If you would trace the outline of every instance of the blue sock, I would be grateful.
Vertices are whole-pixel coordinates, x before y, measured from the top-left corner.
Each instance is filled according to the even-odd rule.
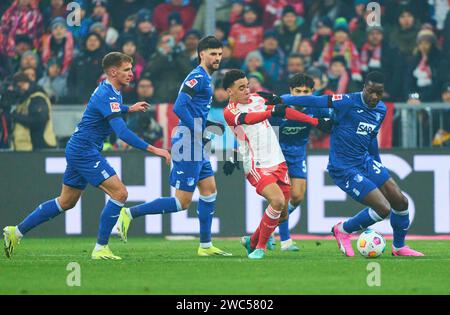
[[[97,241],[97,244],[102,245],[107,245],[112,230],[118,219],[121,208],[125,205],[120,202],[112,199],[110,199],[104,207],[100,217],[100,222]]]
[[[45,202],[41,204],[30,214],[21,222],[18,226],[19,231],[24,235],[29,231],[35,227],[45,222],[50,220],[58,215],[64,211],[59,204],[56,198]]]
[[[200,243],[207,247],[211,245],[211,231],[212,221],[214,213],[215,207],[215,203],[217,192],[209,196],[203,196],[201,195],[199,199],[197,212],[199,220],[200,226]]]
[[[359,230],[366,228],[374,224],[375,223],[383,220],[373,209],[369,208],[365,208],[353,217],[346,221],[343,225],[343,229],[348,233],[352,233]]]
[[[281,241],[285,241],[290,239],[289,224],[289,217],[288,219],[279,225],[279,231],[280,239]],[[288,209],[289,215],[298,207],[294,207],[289,201],[288,205]]]
[[[166,197],[162,198],[159,198],[147,203],[146,203],[130,208],[130,212],[133,218],[135,218],[149,214],[159,214],[176,212],[182,210],[180,203],[176,197]]]
[[[401,247],[405,246],[405,239],[410,222],[409,217],[409,212],[408,210],[400,212],[393,209],[391,209],[390,220],[391,225],[393,229],[393,246],[397,248],[401,248]]]

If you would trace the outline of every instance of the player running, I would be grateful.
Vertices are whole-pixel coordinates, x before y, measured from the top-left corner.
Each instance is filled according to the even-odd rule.
[[[282,101],[288,105],[300,104],[305,107],[334,108],[329,157],[328,171],[335,184],[357,201],[367,206],[359,213],[343,223],[339,222],[332,229],[340,250],[347,256],[354,256],[354,252],[350,238],[351,233],[368,227],[382,220],[390,215],[390,222],[393,229],[393,235],[392,256],[423,256],[423,254],[405,245],[405,238],[410,224],[408,206],[408,199],[404,196],[396,183],[390,176],[387,168],[382,165],[378,149],[377,135],[386,113],[386,105],[381,101],[384,90],[384,77],[382,73],[374,71],[368,74],[366,78],[363,92],[348,94],[341,94],[330,96],[291,96],[285,95],[281,97]],[[274,95],[268,103],[278,103],[280,98]]]
[[[218,69],[222,56],[222,43],[213,36],[207,36],[199,42],[197,50],[200,63],[185,79],[181,86],[179,94],[174,105],[174,111],[180,120],[177,130],[172,139],[173,166],[170,177],[170,185],[176,189],[175,196],[177,207],[166,208],[150,203],[128,209],[124,208],[120,215],[118,225],[119,233],[124,241],[127,237],[127,234],[131,220],[149,214],[158,214],[188,209],[190,205],[196,187],[198,187],[200,194],[197,211],[200,224],[200,244],[198,250],[198,256],[231,256],[231,254],[223,251],[211,244],[211,228],[217,193],[214,175],[209,159],[204,152],[203,134],[208,124],[207,120],[213,93],[211,85],[211,74]]]
[[[145,142],[128,129],[121,113],[144,111],[150,106],[144,102],[139,102],[130,107],[122,105],[122,96],[120,91],[123,87],[127,86],[132,78],[132,58],[119,52],[111,52],[102,59],[102,66],[107,77],[93,92],[81,120],[65,149],[67,165],[64,175],[62,190],[60,196],[41,204],[17,226],[8,226],[4,228],[4,244],[6,256],[10,259],[14,250],[23,236],[32,229],[64,212],[73,208],[80,198],[88,183],[102,190],[111,197],[101,212],[97,243],[91,255],[92,259],[108,259],[117,260],[122,258],[113,254],[108,246],[108,242],[111,231],[116,223],[120,211],[127,199],[127,192],[126,188],[114,170],[100,153],[105,139],[113,130],[118,137],[133,147],[164,157],[169,165],[171,157],[168,151],[154,147]]]
[[[289,215],[297,208],[301,211],[300,205],[304,198],[306,187],[307,170],[306,159],[306,154],[310,131],[312,126],[309,124],[291,120],[280,119],[279,117],[273,118],[268,119],[273,126],[279,126],[279,143],[286,161],[291,184],[290,199],[288,205],[288,211]],[[314,81],[310,76],[299,73],[289,79],[290,94],[295,96],[312,95],[314,88]],[[289,229],[289,217],[284,222],[279,225],[279,232],[281,243],[281,250],[286,251],[298,251],[299,247],[291,240]],[[311,107],[307,108],[297,107],[296,109],[312,117],[321,118],[330,118],[333,109],[313,108]],[[273,235],[268,241],[268,249],[274,249],[275,245]],[[259,92],[260,96],[267,97],[267,93]]]
[[[290,183],[287,168],[283,154],[274,131],[267,118],[274,117],[291,119],[323,128],[325,122],[299,112],[282,104],[274,106],[265,106],[265,99],[256,94],[250,94],[248,83],[245,73],[239,70],[230,70],[224,76],[223,85],[230,97],[229,105],[224,109],[224,118],[235,134],[239,144],[239,150],[243,158],[244,169],[247,179],[256,189],[257,193],[264,197],[269,203],[258,228],[251,237],[246,236],[242,237],[242,245],[246,248],[249,259],[260,259],[264,258],[267,241],[279,222],[285,220],[287,216],[287,203],[290,198]],[[227,161],[224,166],[226,175],[231,174],[234,167],[228,168],[227,164],[235,165],[232,161]]]

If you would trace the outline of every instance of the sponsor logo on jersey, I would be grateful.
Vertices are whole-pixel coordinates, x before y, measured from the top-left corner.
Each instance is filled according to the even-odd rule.
[[[120,112],[120,104],[117,102],[111,102],[110,105],[111,111],[114,112]]]
[[[191,88],[192,88],[199,83],[198,82],[195,78],[193,79],[192,79],[188,81],[185,82],[185,85]]]
[[[357,129],[356,133],[362,135],[367,135],[373,132],[376,127],[375,125],[362,122],[360,122]]]
[[[303,130],[307,128],[308,127],[303,126],[301,127],[284,127],[282,131],[282,134],[289,135],[295,135],[299,133]]]
[[[342,94],[333,94],[332,97],[332,101],[335,101],[342,100],[343,96]]]

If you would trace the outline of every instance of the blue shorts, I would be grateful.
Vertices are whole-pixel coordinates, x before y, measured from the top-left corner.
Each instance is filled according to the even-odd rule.
[[[285,158],[288,169],[288,173],[290,178],[299,178],[306,179],[307,177],[306,151],[306,146],[298,147],[297,152],[282,151]]]
[[[85,189],[88,183],[96,187],[100,185],[105,180],[116,174],[116,173],[103,156],[98,152],[88,151],[83,153],[82,155],[78,154],[71,154],[66,151],[66,156],[67,166],[64,174],[63,181],[64,185],[83,190]]]
[[[349,195],[355,200],[362,203],[366,195],[373,190],[382,186],[390,177],[388,169],[371,157],[370,156],[361,167],[335,171],[337,170],[329,170],[329,173],[335,184]]]
[[[202,161],[173,161],[173,167],[171,171],[170,178],[170,185],[175,188],[181,190],[189,192],[194,192],[198,182],[204,179],[215,175],[214,174],[209,160],[204,160]]]

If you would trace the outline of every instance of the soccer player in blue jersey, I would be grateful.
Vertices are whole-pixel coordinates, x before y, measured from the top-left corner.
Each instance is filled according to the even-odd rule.
[[[273,96],[267,103],[277,103],[281,101],[288,105],[299,105],[307,107],[334,108],[331,136],[328,171],[335,184],[357,201],[366,206],[363,210],[345,222],[340,222],[333,226],[332,231],[337,241],[339,249],[347,256],[354,256],[354,252],[350,238],[351,233],[364,229],[390,216],[390,222],[393,229],[393,235],[392,256],[423,256],[423,254],[405,245],[405,239],[410,222],[408,208],[408,200],[395,182],[390,176],[387,169],[381,162],[378,149],[377,135],[386,113],[386,105],[381,101],[384,90],[384,77],[382,73],[374,71],[367,75],[362,93],[340,94],[329,96],[299,96],[283,95],[280,101],[278,96]]]
[[[150,105],[144,102],[139,102],[129,107],[122,104],[122,96],[120,91],[123,87],[127,86],[132,78],[132,58],[119,52],[111,52],[103,58],[102,63],[107,79],[101,82],[92,94],[81,120],[66,147],[66,154],[67,166],[64,174],[61,194],[57,197],[41,204],[17,226],[8,226],[4,228],[4,243],[6,256],[10,258],[23,235],[39,225],[74,207],[88,183],[102,190],[111,197],[101,212],[97,243],[91,255],[92,259],[108,259],[117,260],[121,258],[113,254],[108,245],[109,236],[119,216],[120,211],[127,199],[127,192],[126,188],[113,169],[101,154],[102,149],[105,138],[114,131],[118,137],[133,147],[152,153],[165,158],[167,163],[170,164],[171,157],[168,151],[154,147],[143,141],[127,128],[126,124],[122,117],[123,113],[130,112],[145,111]]]
[[[223,251],[211,244],[211,228],[217,193],[214,175],[208,156],[204,151],[205,139],[203,135],[207,126],[212,125],[217,133],[223,132],[223,126],[218,130],[219,124],[207,121],[213,94],[211,83],[211,74],[218,69],[222,56],[222,43],[213,36],[208,36],[201,39],[198,45],[197,50],[200,63],[185,79],[180,88],[179,94],[174,105],[174,111],[180,121],[175,133],[172,138],[172,146],[173,166],[170,177],[170,185],[176,189],[175,197],[179,206],[183,210],[187,210],[191,202],[196,186],[199,190],[200,198],[197,211],[200,225],[200,245],[198,249],[198,256],[231,256],[231,254]],[[150,205],[143,205],[124,210],[119,217],[118,227],[120,236],[125,240],[131,220],[149,214],[157,214],[171,212],[166,209],[162,210]]]
[[[279,142],[288,167],[288,173],[290,177],[291,183],[290,199],[288,205],[288,211],[290,215],[297,208],[301,211],[300,205],[304,198],[306,187],[307,168],[306,161],[306,153],[309,136],[310,131],[312,127],[310,124],[277,118],[270,118],[272,126],[279,126]],[[298,73],[289,79],[289,84],[290,94],[295,96],[312,95],[314,88],[314,80],[309,76],[302,73]],[[289,226],[289,219],[279,224],[279,231],[281,243],[281,250],[286,251],[299,251],[297,244],[293,243],[290,237]],[[333,109],[325,108],[302,107],[296,106],[298,110],[312,117],[321,118],[330,118]],[[274,249],[274,241],[272,236],[268,244],[268,249]]]

